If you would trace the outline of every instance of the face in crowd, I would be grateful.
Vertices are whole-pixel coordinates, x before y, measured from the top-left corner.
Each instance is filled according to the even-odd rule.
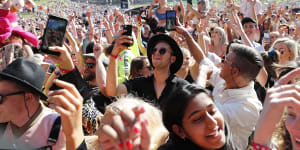
[[[2,123],[12,121],[17,121],[20,116],[20,112],[27,112],[25,106],[25,92],[22,92],[22,90],[18,88],[16,84],[15,83],[10,81],[0,80],[0,123]]]
[[[168,68],[172,65],[171,64],[175,62],[176,58],[176,56],[172,56],[172,52],[171,48],[169,44],[164,42],[158,42],[154,48],[153,47],[152,54],[152,63],[155,69],[163,69]]]
[[[293,150],[300,149],[300,144],[299,140],[300,134],[300,130],[299,126],[300,122],[300,114],[299,110],[295,107],[288,107],[287,110],[287,112],[285,124],[287,130],[288,130],[292,144]]]
[[[187,85],[177,89],[167,101],[165,107],[162,108],[163,112],[163,121],[166,127],[170,133],[170,139],[177,142],[191,141],[199,147],[203,149],[218,149],[224,146],[226,141],[225,130],[225,126],[224,119],[221,113],[217,108],[213,101],[206,90],[200,87],[193,85]]]
[[[292,53],[289,49],[288,46],[288,45],[285,44],[281,42],[278,42],[280,43],[276,43],[274,46],[274,49],[278,51],[279,51],[280,54],[279,59],[279,64],[287,64],[290,60],[292,56],[291,52]]]
[[[273,44],[276,40],[277,39],[278,39],[280,35],[279,32],[271,32],[270,35],[270,44]]]
[[[96,62],[94,58],[88,57],[87,57],[84,64],[84,70],[83,79],[86,81],[90,81],[94,80],[96,76],[95,73],[96,69],[95,65],[96,67]]]
[[[192,57],[188,49],[182,48],[183,56],[183,63],[181,67],[182,68],[189,68],[191,64]]]
[[[251,41],[252,40],[255,38],[256,28],[256,24],[252,22],[248,22],[244,24],[243,27],[245,32]]]
[[[235,55],[233,52],[229,52],[226,56],[222,64],[222,66],[220,75],[226,82],[226,87],[236,87],[237,85],[234,78],[234,75],[232,75],[236,72],[234,70],[235,68],[233,64]]]
[[[206,95],[208,94],[201,93],[196,96],[187,106],[182,122],[183,122],[183,127],[185,136],[193,141],[193,142],[201,147],[209,149],[217,149],[221,147],[225,144],[224,121],[223,117],[213,102],[211,98]]]

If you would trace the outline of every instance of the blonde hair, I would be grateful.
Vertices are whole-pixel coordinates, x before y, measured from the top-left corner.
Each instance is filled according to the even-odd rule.
[[[101,121],[100,126],[101,127],[105,124],[110,121],[112,116],[118,114],[120,114],[121,110],[126,109],[124,108],[129,108],[131,109],[137,106],[141,106],[144,107],[145,111],[144,116],[148,120],[151,132],[151,144],[150,149],[152,150],[156,150],[158,147],[166,142],[169,134],[167,130],[164,126],[162,120],[162,113],[159,109],[139,98],[131,96],[127,96],[123,97],[120,97],[118,100],[111,104],[106,107],[106,111]]]
[[[288,150],[292,149],[292,145],[289,132],[288,131],[285,124],[286,120],[287,113],[286,110],[285,110],[280,120],[276,126],[276,130],[273,132],[272,141],[273,141],[278,144],[278,148],[276,149],[283,150]]]
[[[187,54],[190,58],[190,63],[188,67],[189,67],[193,66],[196,62],[192,55],[191,54],[189,50],[190,49],[185,48],[181,48],[183,54]]]
[[[280,38],[276,40],[273,44],[270,49],[272,49],[270,50],[274,49],[274,46],[279,43],[283,43],[283,44],[287,45],[288,48],[291,54],[291,56],[289,60],[290,61],[295,60],[297,58],[298,54],[298,49],[297,44],[294,40],[287,38]]]
[[[228,44],[227,36],[225,30],[223,28],[219,27],[214,27],[213,26],[212,31],[214,30],[218,31],[218,32],[220,36],[220,40],[219,44],[221,45]]]

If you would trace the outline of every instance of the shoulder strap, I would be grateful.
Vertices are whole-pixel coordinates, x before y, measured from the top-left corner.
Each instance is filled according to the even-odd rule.
[[[2,137],[6,129],[8,123],[0,123],[0,139]]]
[[[51,143],[56,144],[59,134],[61,126],[61,118],[59,115],[59,118],[58,116],[53,124],[52,128],[50,132],[50,134],[48,138],[48,142]]]

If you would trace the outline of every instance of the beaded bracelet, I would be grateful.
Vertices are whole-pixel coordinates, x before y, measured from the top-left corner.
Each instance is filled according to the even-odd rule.
[[[111,57],[115,59],[117,59],[119,55],[116,55],[110,54]]]

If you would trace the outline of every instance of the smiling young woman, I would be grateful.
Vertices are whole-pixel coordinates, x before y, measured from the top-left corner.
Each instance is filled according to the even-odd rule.
[[[208,91],[202,88],[195,85],[187,85],[182,88],[177,89],[168,100],[164,106],[163,111],[163,121],[165,126],[170,133],[170,135],[168,143],[160,147],[159,150],[173,150],[182,149],[197,150],[201,149],[228,150],[237,149],[233,143],[232,144],[231,133],[221,113],[217,108],[212,99]]]

